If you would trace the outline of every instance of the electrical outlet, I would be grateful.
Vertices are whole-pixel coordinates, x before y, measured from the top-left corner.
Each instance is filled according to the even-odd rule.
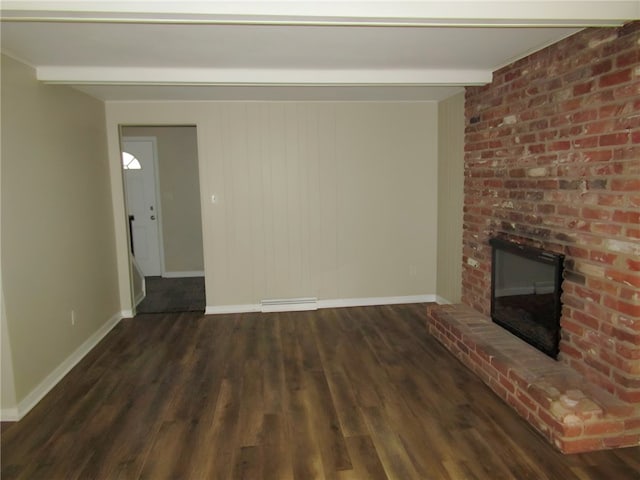
[[[71,325],[74,326],[75,326],[76,320],[75,315],[75,311],[73,310],[71,310]]]

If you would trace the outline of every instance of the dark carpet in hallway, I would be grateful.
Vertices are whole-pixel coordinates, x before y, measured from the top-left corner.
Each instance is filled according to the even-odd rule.
[[[146,277],[146,297],[136,308],[137,313],[168,313],[194,311],[204,312],[205,308],[205,288],[204,277],[163,278],[158,276]]]

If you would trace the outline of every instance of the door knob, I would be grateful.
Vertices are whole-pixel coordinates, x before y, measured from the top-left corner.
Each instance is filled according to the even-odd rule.
[[[151,220],[155,220],[156,216],[155,218],[155,215],[151,215],[150,218]]]

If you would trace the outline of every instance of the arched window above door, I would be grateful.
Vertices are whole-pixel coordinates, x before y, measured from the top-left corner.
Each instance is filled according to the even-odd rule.
[[[126,152],[122,152],[122,161],[124,170],[139,170],[142,168],[140,163],[138,159],[130,153]]]

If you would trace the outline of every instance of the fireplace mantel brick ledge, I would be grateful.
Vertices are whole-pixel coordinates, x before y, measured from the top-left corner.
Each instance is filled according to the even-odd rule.
[[[427,330],[466,366],[474,372],[503,400],[513,408],[550,442],[563,453],[575,453],[636,445],[640,445],[640,406],[624,402],[585,378],[566,364],[555,361],[495,324],[485,315],[465,305],[433,305],[428,307]]]

